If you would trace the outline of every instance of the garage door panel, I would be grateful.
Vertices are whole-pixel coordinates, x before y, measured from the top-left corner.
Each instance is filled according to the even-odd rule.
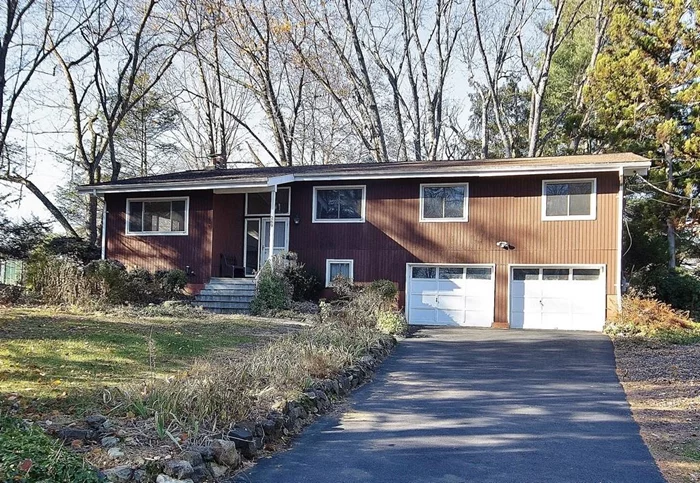
[[[436,323],[436,311],[430,307],[430,309],[414,308],[411,313],[412,323],[430,325]]]
[[[436,295],[432,294],[423,294],[421,295],[411,295],[409,300],[411,308],[422,309],[427,309],[434,310],[435,306],[437,308]]]
[[[459,295],[453,295],[441,293],[438,299],[437,308],[440,310],[465,310],[465,301],[463,296]]]
[[[466,286],[466,280],[452,279],[447,279],[443,280],[438,280],[438,291],[442,292],[446,292],[458,290],[464,290]]]
[[[464,325],[464,310],[437,310],[437,323],[441,325]]]
[[[432,280],[412,280],[411,285],[411,292],[415,294],[426,292],[431,292],[435,293],[438,289],[437,281]]]

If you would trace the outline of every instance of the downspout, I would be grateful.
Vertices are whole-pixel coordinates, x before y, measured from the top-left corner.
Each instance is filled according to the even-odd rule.
[[[618,312],[622,310],[622,257],[623,235],[623,210],[624,188],[624,169],[620,167],[619,174],[618,208],[618,238],[617,242],[618,256],[618,266],[616,272],[616,303]]]
[[[269,239],[269,248],[268,259],[272,265],[272,260],[274,253],[275,218],[276,212],[276,197],[278,185],[274,184],[272,187],[271,196],[270,222]]]
[[[103,204],[102,222],[101,231],[101,260],[106,260],[106,245],[107,223],[107,212],[106,199],[102,196]],[[97,197],[96,190],[93,190],[92,196]]]

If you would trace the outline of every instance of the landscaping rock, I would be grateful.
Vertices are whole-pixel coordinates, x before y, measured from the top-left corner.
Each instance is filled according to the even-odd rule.
[[[110,482],[114,482],[118,483],[127,482],[131,480],[134,472],[130,466],[123,465],[125,466],[120,466],[109,469],[106,469],[102,471],[105,479]]]
[[[208,480],[211,478],[211,474],[205,465],[201,464],[193,467],[193,473],[191,479],[196,483],[200,483]]]
[[[214,479],[218,479],[224,477],[228,471],[228,467],[212,462],[207,464],[209,470],[211,474]]]
[[[119,448],[117,447],[113,447],[109,449],[107,453],[109,457],[113,459],[117,459],[124,456],[124,455],[123,451]]]
[[[192,479],[186,478],[188,479],[180,479],[174,478],[164,474],[160,474],[156,479],[156,483],[194,483]]]
[[[198,452],[202,456],[203,461],[208,462],[214,461],[214,456],[213,449],[209,446],[193,446],[189,450]]]
[[[106,436],[101,439],[101,444],[103,447],[110,448],[115,446],[119,443],[119,439],[115,437],[111,436]]]
[[[85,422],[92,428],[95,429],[99,429],[104,422],[108,419],[104,416],[99,414],[95,414],[85,418]]]
[[[253,433],[249,428],[237,425],[229,432],[228,437],[234,442],[236,449],[238,449],[243,456],[249,459],[254,458],[257,451],[257,449]]]
[[[190,478],[193,473],[193,468],[191,464],[187,461],[181,460],[167,460],[164,465],[163,472],[167,475],[175,478],[182,479]]]
[[[72,428],[63,428],[57,432],[58,438],[64,441],[75,441],[73,440],[87,441],[93,437],[93,433],[91,430]]]
[[[232,468],[237,468],[240,464],[241,458],[236,448],[235,442],[218,439],[212,443],[212,448],[216,462]]]
[[[136,470],[135,470],[132,478],[134,482],[141,483],[146,483],[148,478],[147,473],[145,470],[140,469]]]
[[[189,451],[185,451],[180,454],[179,457],[180,460],[187,461],[193,468],[199,466],[203,464],[203,458],[199,451],[190,450]]]

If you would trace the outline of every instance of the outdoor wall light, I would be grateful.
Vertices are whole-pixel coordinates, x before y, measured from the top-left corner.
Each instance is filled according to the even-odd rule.
[[[295,225],[299,225],[300,223],[300,216],[297,214],[295,214],[293,218],[293,221]]]
[[[513,250],[516,248],[508,242],[506,241],[499,241],[495,244],[500,248],[501,248],[505,250]]]

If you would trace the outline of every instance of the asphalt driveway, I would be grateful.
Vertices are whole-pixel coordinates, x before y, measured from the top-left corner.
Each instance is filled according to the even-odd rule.
[[[289,450],[262,461],[234,481],[259,483],[442,482],[616,482],[655,483],[664,481],[641,437],[615,373],[613,349],[610,340],[601,334],[478,329],[429,328],[420,330],[401,344],[384,364],[373,381],[352,394],[347,411],[340,415],[327,415],[306,429]]]

